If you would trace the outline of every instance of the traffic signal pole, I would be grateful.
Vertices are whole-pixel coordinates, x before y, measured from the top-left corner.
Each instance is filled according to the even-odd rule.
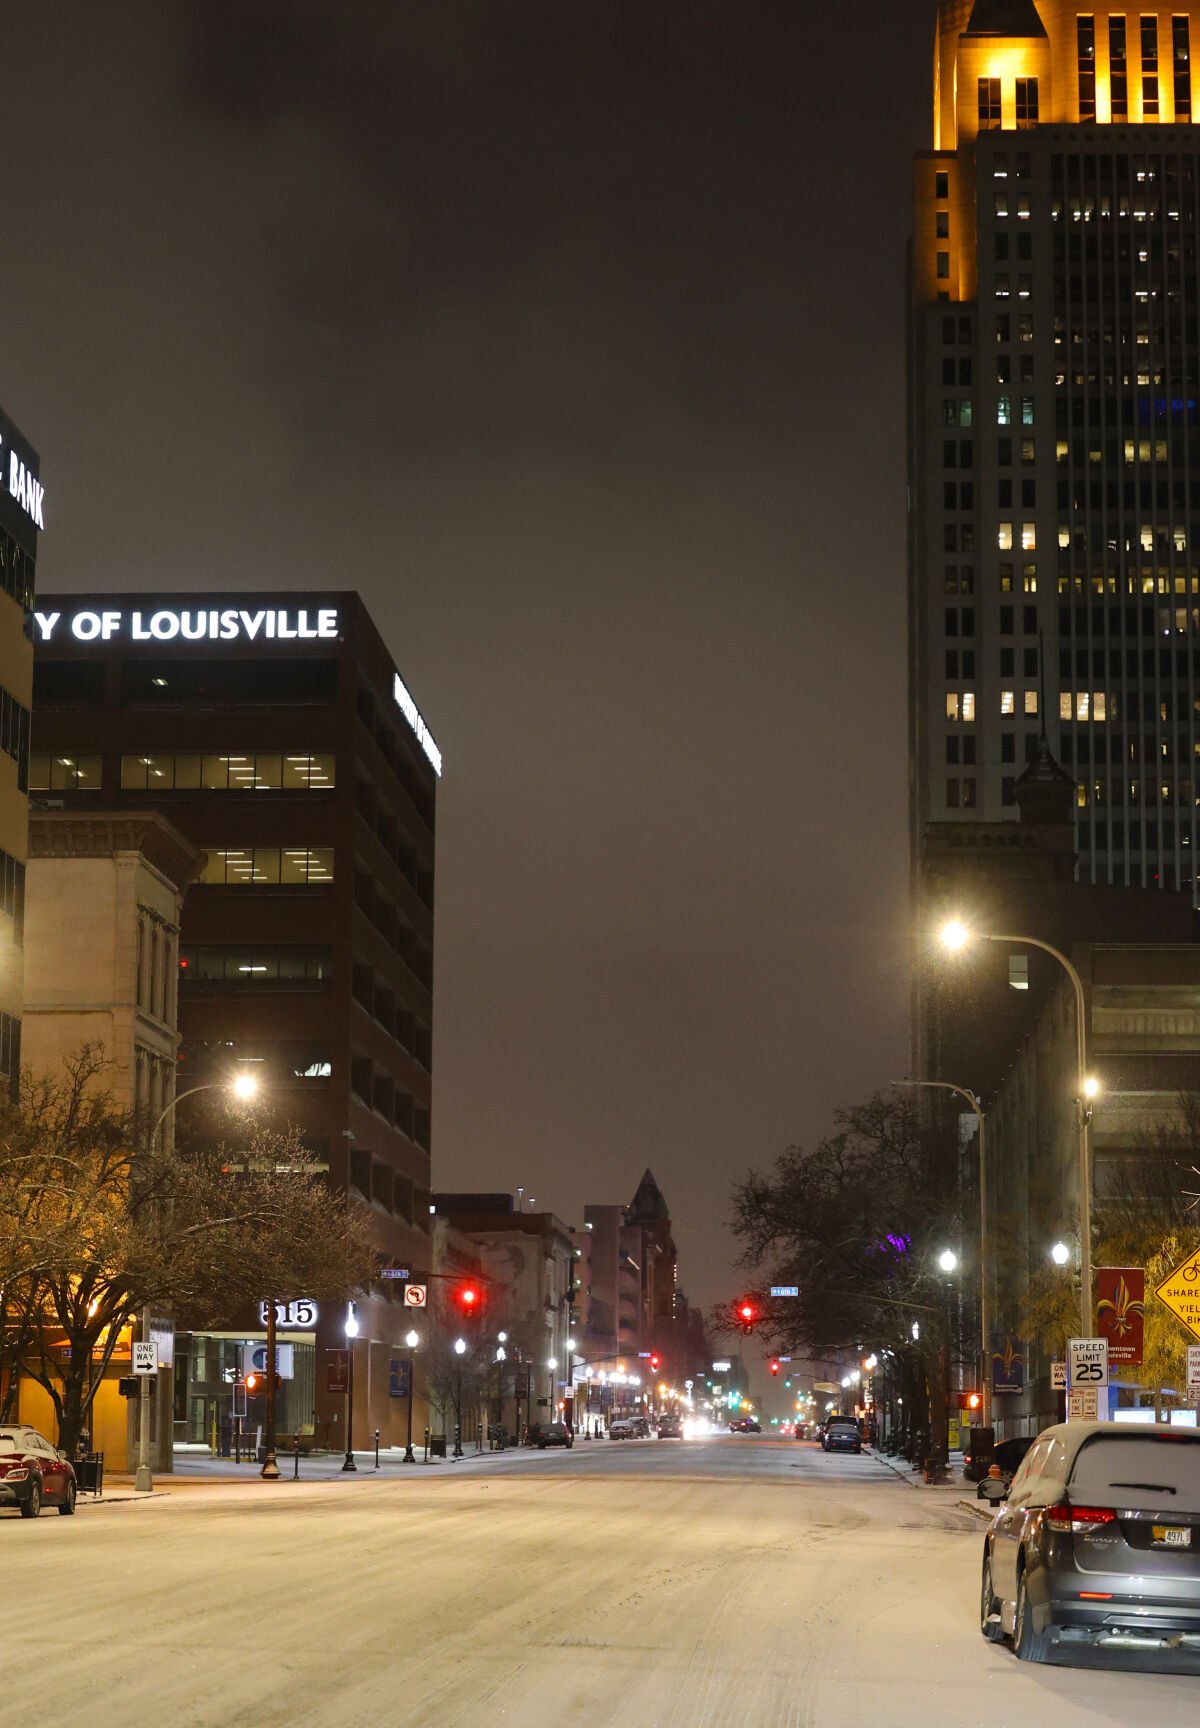
[[[276,1327],[277,1319],[275,1298],[271,1296],[267,1298],[266,1347],[266,1357],[264,1382],[265,1400],[264,1441],[264,1458],[260,1474],[263,1479],[270,1481],[280,1480],[280,1473],[276,1457]]]

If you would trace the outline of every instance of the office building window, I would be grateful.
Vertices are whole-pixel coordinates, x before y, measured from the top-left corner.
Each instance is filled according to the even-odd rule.
[[[102,786],[101,757],[97,754],[81,753],[57,754],[46,752],[31,752],[29,759],[29,792],[68,791],[100,791]]]
[[[250,887],[283,885],[302,886],[325,886],[333,882],[334,858],[333,848],[215,848],[208,851],[205,864],[198,879],[201,884]]]
[[[0,1073],[8,1077],[15,1082],[20,1070],[21,1020],[6,1013],[0,1012]]]
[[[936,171],[935,176],[935,197],[940,200],[948,199],[948,171]]]
[[[1033,689],[1024,691],[1024,713],[1028,716],[1036,716],[1038,712],[1038,691]]]
[[[25,887],[25,865],[5,851],[0,850],[0,911],[13,920],[15,941],[18,948],[23,942],[23,930]]]
[[[1142,91],[1142,111],[1144,119],[1158,119],[1160,111],[1159,92],[1158,27],[1157,14],[1141,15],[1140,24]]]
[[[1095,58],[1095,26],[1094,15],[1080,15],[1077,19],[1077,54],[1079,115],[1081,120],[1095,119],[1096,111]]]
[[[330,753],[313,754],[259,753],[202,755],[191,753],[122,756],[121,789],[160,792],[175,790],[269,791],[332,791],[335,787],[335,757]]]
[[[32,607],[34,594],[34,580],[35,560],[8,534],[0,529],[0,587],[26,611]]]
[[[327,946],[286,945],[251,947],[221,946],[195,946],[180,952],[179,977],[181,983],[222,981],[242,984],[313,983],[329,980],[332,970],[332,950]]]
[[[17,762],[17,788],[23,792],[28,788],[30,715],[28,711],[6,690],[0,688],[0,748]]]
[[[939,280],[947,280],[950,275],[950,254],[946,251],[939,251],[936,256],[936,275]]]
[[[1190,39],[1190,22],[1188,16],[1177,16],[1172,19],[1172,37],[1175,119],[1180,122],[1191,120]]]
[[[1125,122],[1128,118],[1128,76],[1126,20],[1123,15],[1112,15],[1109,20],[1110,85],[1111,117],[1114,122]]]
[[[1034,77],[1016,78],[1016,107],[1015,114],[1017,127],[1029,127],[1037,124],[1039,116],[1038,78]]]
[[[1001,124],[1001,82],[1000,78],[982,77],[978,81],[978,121],[981,130],[999,128]]]

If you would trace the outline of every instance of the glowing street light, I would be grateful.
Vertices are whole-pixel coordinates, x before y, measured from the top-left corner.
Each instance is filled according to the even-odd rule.
[[[344,1333],[346,1339],[348,1368],[347,1379],[346,1436],[346,1449],[342,1468],[343,1472],[356,1472],[356,1464],[354,1459],[352,1434],[354,1387],[354,1340],[359,1335],[360,1327],[354,1304],[350,1302],[347,1306],[347,1311],[344,1323]],[[268,1375],[273,1374],[274,1362],[268,1363]]]
[[[947,1248],[940,1253],[937,1263],[940,1269],[947,1274],[954,1273],[959,1263],[957,1254],[951,1249]]]
[[[1062,1266],[1067,1264],[1071,1256],[1069,1247],[1059,1239],[1050,1250],[1050,1257],[1055,1265]]]

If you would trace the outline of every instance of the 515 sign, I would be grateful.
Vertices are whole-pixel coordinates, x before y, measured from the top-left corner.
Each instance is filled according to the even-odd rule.
[[[312,1299],[302,1298],[294,1301],[274,1303],[276,1328],[294,1330],[312,1330],[316,1326],[318,1318],[318,1306]],[[260,1317],[264,1328],[268,1320],[268,1301],[260,1302]]]

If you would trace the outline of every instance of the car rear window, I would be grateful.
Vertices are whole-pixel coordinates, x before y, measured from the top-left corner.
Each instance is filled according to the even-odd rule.
[[[1200,1511],[1200,1435],[1123,1434],[1096,1434],[1083,1443],[1076,1458],[1069,1483],[1072,1499],[1114,1503],[1137,1510]]]

